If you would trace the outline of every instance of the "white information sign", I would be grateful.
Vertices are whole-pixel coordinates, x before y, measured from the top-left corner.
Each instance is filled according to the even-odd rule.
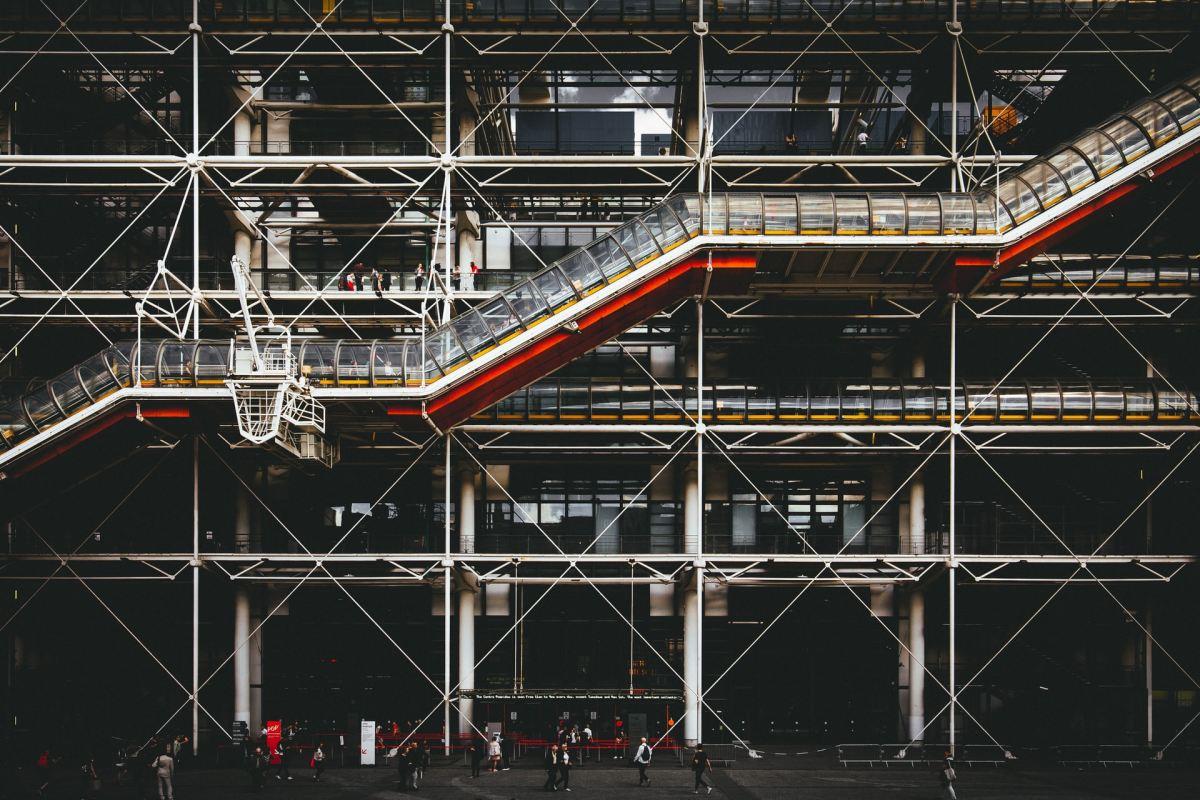
[[[360,764],[366,766],[374,766],[376,762],[376,745],[375,720],[361,720],[360,757]]]

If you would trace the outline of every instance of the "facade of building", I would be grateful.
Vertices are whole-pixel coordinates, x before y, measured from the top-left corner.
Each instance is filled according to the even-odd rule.
[[[1055,752],[1064,745],[1123,745],[1170,759],[1196,741],[1195,530],[1200,419],[1194,362],[1200,90],[1192,2],[487,0],[439,4],[406,0],[12,0],[0,9],[0,505],[5,735],[22,747],[188,734],[205,755],[277,718],[333,735],[373,719],[456,746],[492,726],[537,739],[565,721],[667,742],[921,743],[1002,754]]]

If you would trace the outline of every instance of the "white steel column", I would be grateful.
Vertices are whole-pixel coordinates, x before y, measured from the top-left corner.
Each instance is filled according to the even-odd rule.
[[[256,592],[250,607],[250,637],[246,647],[249,659],[249,678],[248,682],[249,694],[249,720],[251,736],[256,736],[263,726],[263,714],[262,691],[263,680],[262,673],[262,598],[260,592]]]
[[[1154,741],[1153,699],[1153,653],[1154,643],[1152,633],[1152,613],[1148,603],[1145,614],[1145,632],[1144,649],[1146,708],[1146,745],[1152,745]]]
[[[908,506],[909,514],[908,526],[911,553],[918,555],[924,554],[926,549],[925,540],[925,489],[924,476],[919,474],[910,480],[909,491],[909,502]]]
[[[199,436],[193,436],[193,514],[192,603],[192,680],[191,684],[192,704],[191,740],[193,757],[199,750],[199,704],[198,699],[199,685],[199,570],[200,564],[199,553],[200,529],[199,518],[199,497],[200,441]]]
[[[443,511],[444,523],[443,598],[444,619],[443,642],[443,726],[444,754],[448,758],[451,753],[450,724],[451,720],[450,685],[451,597],[452,564],[451,551],[451,435],[447,434],[444,439],[445,450],[444,457],[444,507]]]
[[[957,313],[958,295],[951,297],[949,388],[949,413],[951,434],[949,438],[949,482],[948,489],[949,511],[948,540],[949,551],[948,558],[949,567],[948,626],[948,689],[950,702],[948,711],[949,727],[949,749],[952,757],[956,756],[956,720],[957,716],[956,679],[956,569],[956,441],[961,429],[956,417],[956,382]]]
[[[200,113],[199,109],[200,79],[199,59],[201,27],[199,23],[198,0],[192,0],[192,21],[189,26],[192,42],[192,147],[188,158],[189,166],[193,169],[192,194],[192,241],[193,249],[191,310],[193,315],[192,324],[192,334],[194,339],[200,339],[200,209],[200,175],[198,171],[200,147]]]
[[[705,425],[703,421],[704,397],[703,298],[696,301],[696,378],[697,384],[695,481],[693,486],[690,470],[685,471],[685,504],[685,549],[694,554],[693,574],[684,594],[684,694],[685,698],[684,737],[687,744],[696,744],[703,736],[703,702],[702,671],[703,667],[704,571],[703,511],[704,507],[704,449]]]
[[[697,690],[698,680],[699,649],[700,645],[696,621],[701,611],[697,588],[699,579],[699,572],[694,570],[684,587],[682,608],[684,649],[684,699],[683,736],[686,745],[692,746],[700,739],[700,697]]]
[[[474,626],[476,610],[476,589],[461,579],[458,591],[458,654],[459,718],[458,731],[461,736],[471,736],[473,717],[473,698],[463,697],[463,693],[475,690],[475,639]],[[474,552],[475,530],[475,471],[464,467],[460,472],[460,487],[457,514],[459,533],[459,551],[463,553]]]
[[[240,585],[235,588],[234,599],[234,645],[236,649],[233,660],[234,676],[234,720],[244,722],[249,730],[250,718],[250,656],[248,639],[250,632],[250,599],[246,587]]]
[[[914,476],[911,480],[909,486],[909,501],[908,505],[909,513],[908,525],[910,548],[911,554],[922,554],[926,553],[925,532],[925,485],[923,472]],[[924,379],[926,375],[926,367],[924,354],[920,352],[913,352],[911,359],[910,376],[914,379]]]
[[[925,612],[924,593],[920,586],[913,586],[908,595],[908,687],[908,741],[920,741],[924,739],[925,718],[924,714]]]
[[[242,111],[235,116],[233,124],[234,138],[234,154],[244,156],[249,156],[251,151],[252,129],[252,116],[246,111]],[[241,226],[240,221],[235,217],[234,222],[235,226],[233,248],[235,254],[248,269],[251,265],[252,243],[251,234]]]
[[[950,146],[951,170],[950,191],[957,191],[960,179],[960,171],[957,126],[958,67],[959,55],[959,40],[962,28],[958,18],[957,0],[952,0],[951,5],[951,20],[947,26],[951,39],[950,111],[951,115],[950,130]]]
[[[249,730],[251,714],[250,682],[250,599],[247,587],[242,583],[236,583],[234,591],[234,654],[233,659],[234,681],[234,720],[244,722]],[[242,487],[236,489],[234,529],[235,552],[249,552],[251,516],[249,493]]]

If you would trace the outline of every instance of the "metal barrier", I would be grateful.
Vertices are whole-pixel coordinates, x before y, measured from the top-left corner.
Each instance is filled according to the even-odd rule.
[[[948,744],[926,743],[909,744],[897,743],[868,743],[864,744],[836,744],[838,763],[844,767],[874,768],[883,767],[931,768],[942,762],[950,748]],[[995,745],[961,745],[956,748],[957,752],[954,763],[960,766],[980,766],[1001,767],[1014,760],[1009,749]]]
[[[1105,768],[1122,767],[1126,768],[1145,767],[1163,763],[1161,748],[1145,745],[1062,745],[1054,748],[1055,760],[1058,765],[1079,768]]]

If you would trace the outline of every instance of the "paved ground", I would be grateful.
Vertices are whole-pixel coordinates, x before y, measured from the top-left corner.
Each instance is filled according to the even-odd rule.
[[[1200,772],[1176,769],[1094,772],[1019,769],[971,770],[960,768],[959,797],[965,800],[1020,798],[1031,800],[1067,800],[1114,799],[1193,800],[1200,796]],[[443,800],[521,800],[546,796],[541,787],[545,774],[529,766],[471,779],[465,768],[441,766],[430,769],[419,793],[400,793],[393,772],[384,768],[328,770],[321,784],[312,783],[305,770],[290,784],[270,780],[261,797],[304,800],[392,800],[412,796]],[[710,796],[715,800],[858,800],[862,798],[886,798],[898,800],[934,800],[942,795],[932,772],[834,769],[779,769],[760,763],[752,769],[717,770],[716,787]],[[592,766],[572,771],[572,800],[633,797],[645,800],[691,796],[691,774],[679,767],[658,765],[651,769],[652,787],[638,789],[634,769]],[[177,779],[178,800],[215,800],[252,795],[245,773],[232,770],[182,772]],[[66,776],[46,795],[53,800],[78,800],[80,793]],[[135,790],[107,788],[102,797],[114,800],[137,800]],[[17,798],[24,796],[9,786],[0,797]]]

